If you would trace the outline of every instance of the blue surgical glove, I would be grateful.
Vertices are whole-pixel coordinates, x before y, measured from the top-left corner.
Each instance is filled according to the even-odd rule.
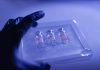
[[[43,17],[45,14],[44,15],[43,11],[39,11],[35,12],[31,14],[24,17],[19,17],[15,19],[9,19],[2,30],[0,32],[0,70],[48,70],[50,69],[50,65],[48,64],[37,62],[36,64],[32,65],[25,62],[21,60],[18,60],[15,56],[15,49],[18,49],[18,47],[20,43],[22,37],[27,33],[28,29],[32,26],[32,27],[36,27],[37,26],[37,22],[36,21]],[[18,66],[19,65],[21,66]]]

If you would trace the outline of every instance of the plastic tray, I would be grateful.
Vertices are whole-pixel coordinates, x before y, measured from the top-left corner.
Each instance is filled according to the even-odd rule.
[[[31,28],[23,38],[22,41],[21,45],[23,58],[26,59],[28,60],[26,61],[33,63],[31,62],[38,61],[49,62],[63,60],[67,60],[67,61],[71,59],[72,60],[77,59],[81,57],[87,57],[91,55],[92,54],[90,48],[89,48],[85,39],[83,35],[79,30],[77,27],[77,23],[76,25],[77,22],[74,20],[70,20],[66,21],[61,21],[53,22],[45,23],[41,23],[37,26],[39,27],[33,28]],[[64,44],[59,36],[59,29],[62,29],[60,28],[64,28],[65,32],[66,30],[67,39],[65,43]],[[48,35],[47,31],[52,29],[55,36],[55,41],[54,41],[52,45],[52,43],[48,41]],[[43,32],[42,33],[43,39],[45,41],[41,44],[37,44],[36,33],[39,31]]]

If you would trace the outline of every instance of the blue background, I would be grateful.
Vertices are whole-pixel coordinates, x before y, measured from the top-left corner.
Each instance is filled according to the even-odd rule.
[[[51,68],[51,70],[100,70],[100,37],[99,39],[100,35],[100,1],[98,0],[93,1],[93,0],[62,0],[31,0],[0,0],[0,30],[2,29],[6,21],[10,18],[15,18],[19,16],[24,16],[31,13],[39,10],[43,10],[46,14],[44,18],[38,21],[38,22],[42,23],[54,21],[67,20],[72,19],[76,19],[77,23],[78,23],[79,27],[84,34],[86,38],[89,45],[93,52],[93,56],[90,60],[74,62],[75,63],[67,63],[63,61],[63,63],[52,63]]]

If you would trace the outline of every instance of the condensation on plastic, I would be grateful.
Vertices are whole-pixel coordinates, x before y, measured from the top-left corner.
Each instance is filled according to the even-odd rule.
[[[23,58],[29,59],[29,62],[38,61],[50,62],[55,61],[63,60],[67,60],[67,61],[71,59],[72,60],[77,59],[81,57],[88,57],[93,54],[92,53],[83,35],[79,30],[77,26],[77,24],[76,20],[70,20],[66,21],[61,21],[45,23],[38,24],[40,25],[36,28],[31,28],[23,38],[22,41],[22,52]]]

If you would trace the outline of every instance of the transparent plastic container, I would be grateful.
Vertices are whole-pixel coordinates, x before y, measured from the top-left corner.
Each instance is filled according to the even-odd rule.
[[[84,58],[82,57],[88,57],[92,55],[91,49],[89,48],[87,43],[83,35],[79,30],[77,26],[77,22],[74,20],[69,20],[65,21],[61,21],[45,23],[41,23],[35,28],[31,28],[23,38],[21,44],[22,51],[22,55],[24,59],[28,59],[26,60],[31,63],[35,61],[49,62],[56,61],[64,60],[68,61],[70,60],[79,59],[80,57]]]

